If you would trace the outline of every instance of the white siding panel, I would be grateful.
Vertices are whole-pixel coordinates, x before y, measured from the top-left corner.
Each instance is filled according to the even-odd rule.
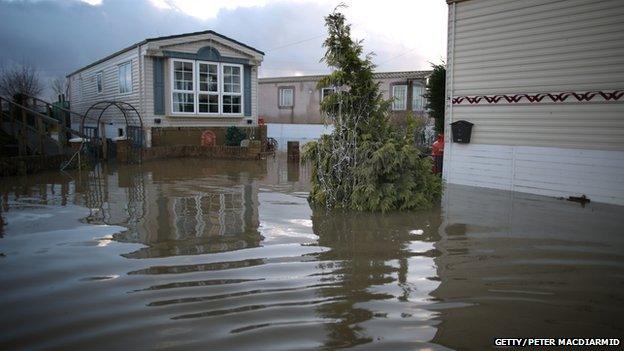
[[[157,47],[166,50],[171,50],[195,53],[200,48],[207,45],[213,46],[219,50],[221,55],[235,57],[253,57],[257,60],[261,61],[263,57],[260,53],[216,35],[210,34],[197,34],[199,35],[164,39],[153,42],[148,45],[151,47]]]
[[[133,105],[135,108],[140,109],[140,77],[139,64],[137,50],[130,50],[99,64],[70,76],[70,87],[71,91],[70,98],[71,109],[79,113],[84,114],[94,103],[109,100],[122,101]],[[133,88],[131,93],[125,94],[119,94],[118,65],[129,61],[132,63],[132,82]],[[122,113],[118,111],[115,107],[111,107],[104,114],[101,121],[115,124],[110,128],[125,127],[125,120]],[[96,82],[95,77],[98,72],[102,72],[103,78],[103,92],[98,94],[96,90]],[[88,117],[97,119],[100,111],[91,111]],[[81,85],[76,83],[82,78],[82,94],[78,90]]]
[[[455,33],[450,33],[449,38],[454,37],[453,63],[454,67],[454,95],[465,95],[562,91],[607,90],[621,89],[624,85],[624,9],[620,0],[534,0],[520,1],[472,0],[456,4]]]
[[[203,40],[187,43],[178,44],[167,46],[163,46],[162,49],[165,50],[170,50],[178,52],[195,53],[201,48],[209,45],[217,49],[222,56],[242,58],[250,58],[251,56],[246,54],[241,51],[236,50],[231,47],[223,45],[213,40]]]
[[[453,105],[454,120],[466,120],[475,124],[472,131],[471,142],[479,144],[499,144],[562,147],[570,148],[612,150],[624,150],[624,103],[568,103],[548,104],[537,104]]]
[[[444,156],[448,174],[446,180],[450,183],[508,190],[552,196],[578,196],[585,195],[593,201],[620,204],[624,204],[624,151],[608,151],[497,145],[472,145],[450,144],[449,152]]]

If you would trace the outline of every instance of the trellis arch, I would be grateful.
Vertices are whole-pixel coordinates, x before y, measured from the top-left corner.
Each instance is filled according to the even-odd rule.
[[[90,106],[82,117],[80,128],[81,132],[89,138],[89,143],[95,147],[100,145],[103,133],[100,129],[100,124],[103,120],[105,112],[111,108],[116,108],[123,115],[126,127],[126,133],[125,137],[130,141],[130,145],[134,151],[144,147],[145,142],[142,117],[136,108],[132,104],[121,101],[98,101]],[[92,127],[85,124],[90,122],[96,125]]]
[[[94,122],[97,136],[100,136],[99,129],[102,118],[107,110],[112,107],[116,107],[122,114],[124,118],[126,126],[126,131],[130,127],[137,127],[141,133],[139,133],[139,137],[135,136],[132,143],[142,147],[144,143],[143,132],[143,124],[141,115],[135,107],[130,103],[119,101],[99,101],[89,107],[83,116],[80,128],[83,134],[87,135],[85,127],[85,121],[89,120]],[[99,111],[97,118],[92,118],[91,113]],[[127,131],[127,137],[130,139],[132,136]]]

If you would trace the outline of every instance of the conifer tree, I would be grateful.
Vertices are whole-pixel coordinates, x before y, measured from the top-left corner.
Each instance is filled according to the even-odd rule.
[[[322,60],[334,71],[319,81],[318,88],[333,87],[336,91],[321,101],[321,113],[334,125],[334,131],[315,142],[308,143],[304,150],[304,159],[310,160],[312,168],[311,190],[309,200],[312,205],[333,209],[338,208],[365,211],[382,211],[430,208],[440,197],[442,187],[440,178],[432,173],[430,160],[421,156],[414,143],[414,120],[408,120],[407,129],[400,129],[390,123],[388,114],[391,101],[384,99],[377,82],[373,78],[374,66],[371,53],[364,56],[362,42],[351,40],[350,25],[346,23],[345,16],[337,9],[325,18],[328,36],[323,45],[327,50]]]

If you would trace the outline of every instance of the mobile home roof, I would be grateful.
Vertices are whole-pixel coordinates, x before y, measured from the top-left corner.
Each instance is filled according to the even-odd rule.
[[[90,64],[76,70],[68,74],[67,77],[69,77],[73,75],[110,59],[118,55],[133,49],[139,46],[150,42],[183,37],[190,36],[206,34],[211,34],[233,42],[246,48],[254,51],[264,56],[264,52],[233,39],[218,33],[211,30],[207,30],[205,31],[201,31],[174,35],[149,38],[120,50]]]

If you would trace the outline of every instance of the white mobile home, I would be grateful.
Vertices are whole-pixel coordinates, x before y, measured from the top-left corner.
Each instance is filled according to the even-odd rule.
[[[71,109],[83,114],[95,103],[101,101],[121,101],[130,104],[141,113],[147,147],[151,144],[152,129],[172,127],[181,130],[185,128],[257,125],[257,83],[258,69],[263,59],[263,52],[213,31],[205,31],[192,33],[146,39],[75,71],[69,75]],[[109,109],[104,127],[106,137],[113,137],[124,133],[125,121],[119,110]]]
[[[452,183],[563,197],[584,195],[598,202],[624,204],[624,5],[621,0],[449,0],[446,130],[443,177],[448,183]],[[470,144],[452,143],[450,123],[460,120],[474,123]]]

